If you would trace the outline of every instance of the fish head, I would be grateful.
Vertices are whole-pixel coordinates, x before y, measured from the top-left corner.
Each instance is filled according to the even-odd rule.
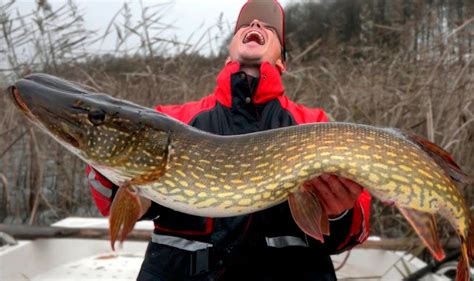
[[[25,116],[38,127],[50,135],[69,150],[93,166],[112,167],[119,167],[129,170],[134,167],[138,170],[146,166],[157,167],[165,160],[169,134],[169,117],[148,108],[103,94],[90,92],[80,85],[45,74],[33,74],[18,81],[7,89],[16,105]],[[146,155],[142,155],[145,150]]]

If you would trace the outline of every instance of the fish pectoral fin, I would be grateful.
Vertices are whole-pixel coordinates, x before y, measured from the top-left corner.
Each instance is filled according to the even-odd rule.
[[[308,186],[302,185],[297,192],[290,193],[288,199],[291,213],[296,223],[303,232],[317,240],[324,242],[324,238],[323,235],[330,235],[328,217],[324,208],[321,204],[315,192]]]
[[[115,242],[120,233],[120,242],[122,243],[127,235],[127,234],[131,232],[136,222],[140,218],[141,204],[138,195],[131,189],[130,185],[126,185],[119,188],[116,194],[112,203],[109,220],[109,230],[111,245],[112,249],[115,250]]]
[[[461,183],[468,184],[474,183],[474,178],[464,173],[449,152],[437,145],[424,138],[412,133],[402,131],[402,133],[406,138],[415,143],[423,150],[431,156],[439,166],[443,168],[450,177],[454,180]]]
[[[436,260],[440,261],[445,258],[445,253],[439,239],[436,220],[434,214],[427,213],[418,211],[417,210],[400,207],[399,208],[400,211],[414,229],[420,238],[427,247]]]

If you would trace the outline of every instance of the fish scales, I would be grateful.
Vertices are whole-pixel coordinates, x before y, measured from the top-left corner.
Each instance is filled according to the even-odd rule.
[[[165,177],[171,179],[143,186],[156,201],[174,208],[173,196],[167,195],[178,186],[182,191],[174,195],[180,198],[179,203],[183,203],[181,195],[190,200],[195,197],[187,195],[184,191],[194,187],[195,191],[203,191],[199,186],[209,187],[206,196],[192,204],[187,203],[183,210],[206,216],[227,216],[252,212],[280,203],[285,200],[286,192],[294,192],[300,183],[319,174],[328,172],[348,178],[360,183],[382,200],[393,201],[399,198],[401,206],[432,213],[442,210],[457,220],[464,211],[462,205],[454,199],[461,196],[457,187],[445,176],[445,172],[414,144],[389,131],[366,126],[336,123],[320,123],[288,128],[280,132],[263,133],[234,138],[212,136],[210,140],[193,141],[191,146],[189,139],[202,139],[197,136],[192,137],[182,136],[178,133],[171,137],[173,150],[166,168]],[[221,147],[211,155],[204,155],[202,152],[217,146]],[[191,176],[191,172],[199,174],[199,178]],[[425,198],[420,203],[417,198],[421,197]],[[169,192],[160,193],[160,189]],[[227,190],[234,190],[233,195]],[[224,208],[219,208],[225,201]],[[206,161],[198,161],[204,157]],[[433,187],[428,189],[421,186]]]

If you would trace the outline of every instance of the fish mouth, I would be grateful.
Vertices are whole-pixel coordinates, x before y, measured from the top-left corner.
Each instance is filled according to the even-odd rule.
[[[37,81],[36,76],[32,76],[33,79],[26,77],[6,89],[12,98],[14,104],[24,115],[28,119],[36,125],[41,128],[60,141],[69,145],[76,149],[80,149],[80,142],[78,138],[74,136],[74,124],[59,114],[59,108],[55,108],[51,106],[52,101],[58,97],[54,97],[54,92],[59,86],[53,87],[42,81]],[[32,103],[32,97],[39,98],[37,103]],[[50,98],[44,98],[50,96]]]
[[[24,101],[21,97],[20,93],[16,86],[10,86],[8,89],[16,105],[20,110],[29,115],[31,115],[31,112],[28,107]]]

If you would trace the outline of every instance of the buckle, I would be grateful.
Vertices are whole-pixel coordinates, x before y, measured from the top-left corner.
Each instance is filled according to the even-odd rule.
[[[209,252],[210,252],[209,248],[205,248],[200,250],[191,252],[190,257],[190,276],[193,276],[201,274],[209,271]]]

